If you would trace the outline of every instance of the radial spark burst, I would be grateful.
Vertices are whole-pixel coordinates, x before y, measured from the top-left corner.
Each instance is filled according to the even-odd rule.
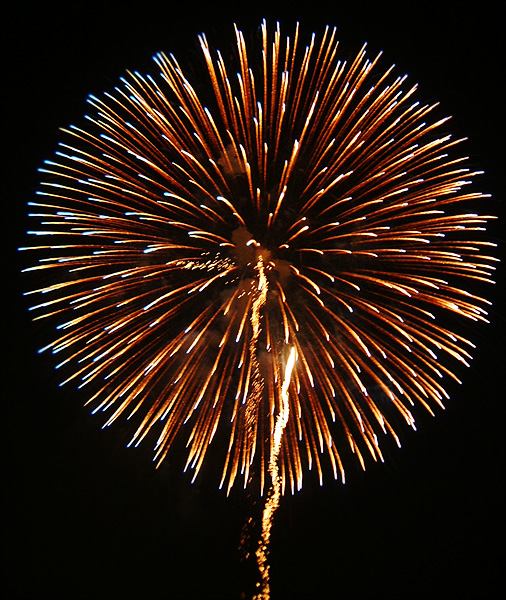
[[[262,24],[258,42],[247,48],[243,34],[236,29],[235,58],[226,59],[201,36],[202,76],[190,81],[173,55],[156,54],[157,74],[128,73],[113,91],[89,98],[90,112],[81,125],[67,127],[55,158],[45,162],[38,200],[30,203],[38,243],[28,248],[39,260],[26,270],[36,272],[44,287],[28,292],[41,298],[32,309],[39,319],[57,320],[57,338],[45,348],[58,357],[63,382],[88,390],[89,405],[106,414],[106,426],[123,417],[137,424],[131,443],[136,445],[153,431],[156,440],[155,459],[159,465],[178,436],[187,438],[188,466],[197,475],[208,453],[223,465],[221,484],[229,490],[237,479],[258,481],[261,492],[277,478],[282,491],[300,489],[304,470],[314,468],[321,478],[328,465],[334,477],[344,479],[343,457],[350,449],[364,467],[367,455],[382,461],[381,439],[396,434],[400,420],[414,428],[413,408],[420,406],[432,413],[448,397],[444,380],[457,379],[455,366],[468,364],[473,344],[462,334],[464,321],[486,321],[486,300],[478,296],[480,283],[491,281],[494,259],[486,255],[491,245],[481,233],[488,218],[468,209],[485,197],[470,186],[474,174],[455,148],[459,142],[446,133],[446,120],[433,117],[435,107],[418,102],[416,87],[366,55],[365,45],[349,62],[340,57],[335,29],[302,43],[298,28],[288,38]]]

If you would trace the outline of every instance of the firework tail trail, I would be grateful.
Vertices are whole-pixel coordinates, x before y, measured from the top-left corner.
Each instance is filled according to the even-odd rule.
[[[261,580],[256,584],[260,589],[259,593],[254,596],[255,600],[268,600],[270,593],[268,555],[268,550],[274,514],[279,505],[281,494],[281,479],[279,473],[279,457],[284,430],[288,421],[289,413],[288,391],[296,356],[295,347],[292,346],[289,355],[279,396],[279,408],[271,438],[271,447],[268,471],[271,478],[271,484],[263,510],[261,536],[257,549],[255,553]],[[255,425],[259,403],[265,387],[257,355],[258,342],[261,329],[261,312],[266,303],[269,285],[265,270],[265,266],[260,244],[251,238],[247,244],[257,246],[257,261],[255,267],[258,277],[255,300],[253,301],[250,319],[252,328],[252,335],[249,346],[251,360],[253,368],[251,392],[246,401],[246,423],[252,439],[252,456],[254,455]]]
[[[288,421],[289,413],[288,391],[296,358],[296,348],[292,346],[285,369],[284,379],[280,393],[280,405],[272,439],[273,443],[269,463],[269,472],[272,482],[263,511],[262,520],[262,529],[261,538],[256,553],[257,562],[262,580],[257,584],[260,588],[260,593],[254,596],[254,600],[266,600],[270,599],[269,566],[267,560],[268,550],[274,514],[279,505],[281,494],[281,481],[278,462],[284,430]]]

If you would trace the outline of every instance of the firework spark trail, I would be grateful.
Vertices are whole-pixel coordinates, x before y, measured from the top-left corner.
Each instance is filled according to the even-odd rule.
[[[289,411],[288,392],[291,380],[292,371],[295,363],[295,347],[291,346],[279,395],[279,411],[276,417],[274,429],[271,436],[271,445],[268,471],[271,478],[271,484],[263,511],[261,537],[255,554],[261,579],[258,585],[261,591],[255,596],[255,600],[268,600],[270,595],[268,552],[272,525],[275,512],[279,506],[281,495],[281,482],[278,463],[283,433],[289,418]],[[251,316],[252,334],[249,345],[250,357],[253,372],[252,381],[246,401],[246,427],[250,428],[250,435],[251,461],[253,460],[256,444],[256,429],[258,418],[258,409],[265,388],[258,359],[258,343],[261,330],[262,310],[265,306],[268,294],[269,286],[265,271],[264,261],[260,244],[251,238],[246,245],[257,247],[255,270],[257,274],[258,282],[256,289],[256,296],[252,303]]]
[[[271,485],[262,515],[262,529],[260,542],[256,551],[257,562],[262,580],[258,584],[260,592],[254,596],[254,600],[266,600],[270,599],[269,566],[267,559],[274,514],[280,504],[282,482],[279,473],[279,458],[283,434],[289,418],[289,388],[296,357],[295,347],[292,346],[285,369],[284,377],[280,393],[280,401],[279,412],[276,418],[275,426],[272,438],[272,447],[269,462],[269,473],[271,477]]]
[[[264,21],[256,54],[236,28],[236,62],[211,49],[204,35],[199,36],[207,81],[194,86],[173,55],[157,54],[158,75],[127,74],[113,91],[89,98],[90,110],[82,125],[67,127],[55,157],[41,168],[44,180],[30,209],[36,224],[28,233],[41,242],[24,248],[38,257],[26,270],[43,282],[29,293],[40,298],[31,308],[37,319],[53,320],[57,326],[56,338],[43,348],[56,356],[63,383],[74,383],[86,393],[94,412],[105,412],[107,427],[123,416],[133,424],[133,446],[156,431],[155,462],[160,466],[175,440],[187,433],[187,467],[196,477],[210,452],[223,465],[221,484],[228,492],[240,477],[263,490],[270,479],[277,384],[283,378],[279,358],[286,344],[295,347],[299,367],[292,373],[291,413],[277,449],[281,493],[301,489],[303,474],[312,469],[322,481],[325,469],[344,481],[344,456],[349,449],[365,469],[368,457],[382,461],[381,440],[389,435],[399,446],[400,422],[414,428],[417,405],[433,413],[447,401],[446,379],[458,380],[460,365],[469,365],[474,347],[463,322],[487,322],[488,301],[482,297],[481,284],[492,281],[495,259],[487,254],[494,245],[485,238],[485,226],[492,216],[475,212],[487,196],[472,189],[473,178],[478,175],[456,151],[461,141],[447,133],[447,119],[434,117],[438,107],[418,102],[416,86],[406,87],[406,77],[379,68],[380,54],[369,60],[365,45],[351,61],[340,60],[336,30],[328,28],[304,47],[298,25],[292,37],[283,38],[279,25],[271,32]]]

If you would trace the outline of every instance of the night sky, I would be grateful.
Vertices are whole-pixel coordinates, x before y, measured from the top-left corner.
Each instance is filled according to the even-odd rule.
[[[70,388],[59,388],[50,357],[35,352],[53,334],[47,325],[31,323],[22,293],[28,281],[18,273],[28,256],[15,251],[26,242],[26,202],[32,200],[38,181],[37,167],[54,153],[60,127],[78,121],[86,111],[86,95],[111,89],[126,69],[152,69],[151,55],[160,50],[174,53],[182,62],[198,55],[197,34],[204,30],[215,46],[227,49],[233,40],[232,23],[253,29],[266,17],[270,23],[280,20],[287,34],[298,19],[307,31],[322,31],[325,25],[336,25],[343,43],[355,50],[368,40],[372,53],[385,50],[384,67],[396,62],[398,70],[420,85],[420,96],[427,101],[440,100],[457,135],[470,137],[465,149],[473,165],[486,171],[479,188],[497,198],[487,209],[503,217],[491,230],[492,239],[504,246],[504,36],[491,2],[479,2],[472,13],[441,13],[440,3],[405,4],[403,9],[334,8],[338,3],[306,2],[303,9],[275,9],[275,2],[255,3],[254,8],[228,7],[220,3],[167,2],[160,5],[148,1],[131,8],[76,2],[60,10],[52,2],[34,9],[24,4],[6,19],[8,79],[4,92],[3,132],[7,128],[7,164],[3,178],[4,235],[7,239],[3,281],[8,303],[2,315],[8,339],[4,349],[3,493],[8,505],[2,516],[5,547],[3,597],[36,600],[150,598],[191,599],[238,599],[252,589],[251,565],[240,563],[238,547],[242,528],[249,516],[258,516],[262,506],[252,494],[237,488],[229,498],[217,489],[212,463],[194,485],[181,471],[182,458],[177,452],[156,472],[150,444],[128,450],[121,424],[103,432],[101,415],[93,416],[82,406],[85,399]],[[284,498],[275,520],[271,549],[271,599],[336,599],[340,600],[454,598],[495,598],[503,586],[504,495],[500,485],[504,475],[505,269],[501,267],[495,289],[490,288],[492,325],[475,327],[476,358],[462,375],[465,385],[450,387],[452,399],[435,419],[420,414],[418,433],[404,430],[402,450],[387,448],[387,461],[363,472],[351,469],[346,487],[328,477],[322,489],[310,476],[302,492]]]

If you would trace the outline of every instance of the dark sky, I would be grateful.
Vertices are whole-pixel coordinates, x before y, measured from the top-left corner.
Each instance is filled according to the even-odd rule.
[[[51,2],[34,9],[25,3],[6,19],[8,79],[4,94],[3,130],[9,132],[2,204],[8,211],[3,223],[7,238],[4,287],[9,305],[3,314],[8,339],[4,353],[4,488],[8,509],[3,512],[7,559],[3,579],[6,599],[55,600],[101,598],[237,598],[252,585],[249,570],[239,563],[239,532],[250,514],[259,514],[257,500],[239,489],[228,499],[205,476],[194,485],[180,473],[178,458],[157,472],[152,465],[150,447],[127,451],[120,427],[102,432],[100,418],[91,417],[71,390],[59,390],[50,360],[35,353],[47,332],[30,322],[21,293],[25,281],[18,274],[22,261],[15,248],[24,244],[26,202],[32,198],[38,179],[36,168],[54,152],[59,127],[77,120],[85,111],[85,95],[110,89],[125,69],[148,68],[154,51],[173,51],[179,58],[197,53],[196,35],[205,30],[221,49],[229,43],[234,19],[245,29],[256,26],[264,16],[290,26],[298,19],[309,31],[337,24],[341,38],[355,49],[366,39],[372,51],[385,50],[385,64],[394,62],[419,85],[424,99],[440,99],[458,134],[469,136],[468,150],[474,163],[486,170],[481,187],[498,198],[493,210],[504,217],[504,160],[503,33],[491,2],[476,3],[475,12],[443,13],[439,3],[404,4],[404,9],[329,8],[319,1],[305,3],[304,9],[275,9],[275,2],[255,3],[255,8],[227,7],[220,3],[166,2],[161,7],[149,2],[138,2],[131,8],[76,2],[60,10]],[[503,267],[493,296],[492,325],[476,329],[477,355],[444,413],[423,421],[419,433],[406,433],[403,450],[392,452],[386,464],[352,474],[346,487],[329,479],[322,488],[310,481],[300,494],[284,499],[275,520],[271,553],[272,599],[345,599],[497,598],[503,563],[504,505],[500,482],[504,475],[504,287],[505,275]],[[504,221],[491,232],[504,245]]]

